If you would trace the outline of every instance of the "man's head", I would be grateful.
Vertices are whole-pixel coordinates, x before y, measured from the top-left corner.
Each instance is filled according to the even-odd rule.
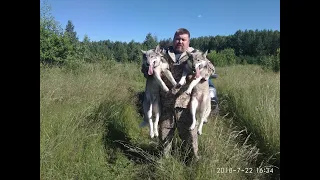
[[[187,29],[183,28],[180,28],[175,32],[174,36],[173,41],[173,48],[176,53],[180,53],[184,52],[189,48],[190,40],[190,33]]]

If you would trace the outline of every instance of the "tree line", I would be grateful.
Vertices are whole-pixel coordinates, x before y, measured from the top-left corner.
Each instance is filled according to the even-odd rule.
[[[158,38],[150,33],[147,34],[144,41],[140,43],[133,40],[128,43],[126,42],[105,40],[97,41],[92,41],[86,34],[81,42],[78,38],[75,27],[71,20],[68,20],[66,27],[63,29],[50,13],[50,6],[45,5],[40,8],[40,62],[47,64],[57,64],[61,65],[68,61],[91,62],[97,62],[111,60],[119,62],[132,62],[141,63],[142,57],[140,49],[146,50],[153,48],[158,44],[164,49],[172,44],[172,38],[158,40]],[[203,51],[209,50],[208,57],[216,66],[225,66],[239,63],[242,64],[259,64],[275,71],[280,71],[280,31],[276,30],[263,30],[237,30],[234,34],[226,36],[204,36],[190,39],[190,46]]]

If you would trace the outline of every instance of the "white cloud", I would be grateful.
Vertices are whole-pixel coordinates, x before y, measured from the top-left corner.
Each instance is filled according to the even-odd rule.
[[[201,18],[203,16],[200,14],[199,13],[198,18]]]

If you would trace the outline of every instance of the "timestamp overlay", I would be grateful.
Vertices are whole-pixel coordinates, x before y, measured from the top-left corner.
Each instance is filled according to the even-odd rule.
[[[228,173],[237,173],[254,174],[252,173],[260,174],[264,173],[265,174],[271,174],[275,172],[275,167],[251,167],[243,168],[221,167],[217,167],[216,169],[216,173],[221,173],[219,174]]]

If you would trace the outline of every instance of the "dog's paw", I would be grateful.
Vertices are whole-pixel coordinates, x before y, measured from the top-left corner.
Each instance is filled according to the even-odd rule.
[[[195,123],[191,125],[189,129],[192,130],[195,128]]]
[[[200,130],[198,130],[197,133],[198,135],[202,135],[202,131]]]
[[[155,137],[158,137],[159,135],[157,131],[155,131],[154,134]]]
[[[182,85],[186,84],[186,80],[180,80],[178,84],[180,84],[181,87]]]
[[[177,85],[177,83],[172,83],[173,87],[176,87]]]
[[[169,88],[168,87],[164,87],[163,89],[165,92],[169,92]]]
[[[184,92],[189,95],[191,94],[191,89],[190,91],[189,89]]]
[[[153,138],[154,138],[154,133],[152,133],[154,132],[150,133],[150,137]]]
[[[201,156],[199,155],[194,155],[195,161],[196,162],[200,161],[201,160]]]
[[[179,82],[178,84],[176,84],[175,88],[177,89],[181,87],[182,86]]]

